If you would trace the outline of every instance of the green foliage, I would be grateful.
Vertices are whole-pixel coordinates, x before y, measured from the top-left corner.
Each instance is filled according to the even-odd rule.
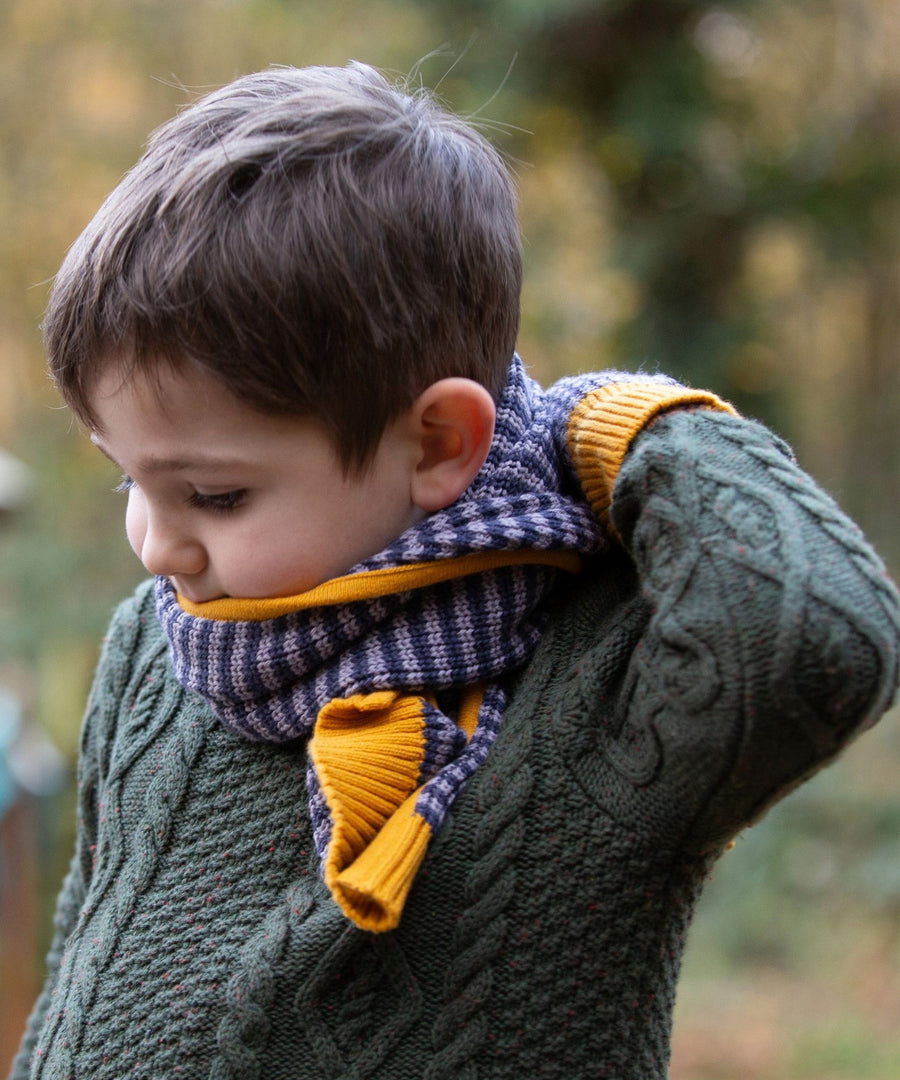
[[[892,1040],[893,1045],[873,1040],[871,1031],[858,1023],[836,1027],[824,1023],[817,1031],[804,1035],[798,1040],[792,1059],[790,1076],[795,1080],[820,1080],[824,1076],[838,1076],[864,1080],[894,1080],[900,1071],[900,1043]]]
[[[0,609],[0,657],[38,666],[48,649],[86,640],[97,642],[104,631],[113,608],[144,574],[125,541],[122,512],[124,504],[110,493],[115,479],[112,469],[90,446],[83,433],[72,430],[69,414],[59,409],[42,413],[40,421],[27,426],[16,448],[19,457],[30,465],[34,480],[34,498],[0,535],[0,594],[4,601]]]
[[[859,918],[894,920],[900,909],[900,804],[866,791],[848,777],[840,765],[814,779],[769,813],[765,820],[739,837],[734,850],[726,854],[716,869],[702,901],[704,917],[699,934],[716,939],[718,962],[775,965],[789,971],[803,968],[820,945],[825,926]],[[894,747],[890,758],[900,765],[900,752]]]

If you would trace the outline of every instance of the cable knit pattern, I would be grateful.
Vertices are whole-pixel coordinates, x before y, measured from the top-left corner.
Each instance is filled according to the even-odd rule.
[[[877,557],[838,509],[797,467],[782,444],[758,425],[707,412],[666,413],[635,438],[613,490],[610,520],[622,539],[554,597],[546,633],[526,670],[511,685],[503,727],[487,760],[462,791],[420,869],[398,929],[378,936],[350,927],[320,881],[308,809],[303,746],[258,744],[232,735],[173,677],[148,586],[118,612],[106,644],[83,733],[78,854],[61,896],[49,976],[11,1076],[95,1080],[156,1080],[160,1077],[389,1080],[607,1077],[611,1080],[665,1080],[677,970],[695,899],[725,841],[884,712],[898,684],[898,597]]]
[[[478,1072],[473,1060],[487,1048],[488,1024],[483,1005],[491,997],[493,961],[503,952],[508,928],[507,909],[520,884],[516,873],[525,835],[523,815],[532,791],[533,778],[528,761],[530,742],[527,733],[510,744],[503,779],[495,772],[489,784],[481,786],[477,803],[479,818],[471,844],[473,861],[464,884],[465,911],[457,921],[452,938],[453,953],[444,975],[444,1007],[432,1032],[434,1051],[423,1074],[426,1080],[449,1080],[454,1077],[474,1080]]]

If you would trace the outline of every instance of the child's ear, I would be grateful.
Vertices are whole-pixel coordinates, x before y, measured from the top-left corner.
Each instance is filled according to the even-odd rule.
[[[478,383],[462,377],[450,377],[431,384],[416,400],[410,412],[418,447],[418,458],[411,482],[412,502],[422,510],[429,513],[443,508],[455,501],[470,484],[486,459],[493,437],[496,408],[490,393]]]

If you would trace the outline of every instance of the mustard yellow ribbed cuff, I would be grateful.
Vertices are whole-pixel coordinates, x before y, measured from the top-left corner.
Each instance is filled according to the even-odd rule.
[[[737,414],[732,406],[712,393],[658,383],[636,381],[610,384],[598,388],[587,394],[572,411],[567,430],[567,447],[577,475],[589,503],[601,522],[607,526],[613,490],[621,465],[634,438],[655,417],[668,409],[694,406]]]

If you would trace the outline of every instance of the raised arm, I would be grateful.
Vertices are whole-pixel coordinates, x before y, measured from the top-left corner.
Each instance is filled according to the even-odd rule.
[[[610,385],[583,399],[568,429],[568,452],[586,494],[616,539],[612,555],[593,572],[593,580],[577,603],[581,622],[594,618],[593,646],[574,657],[567,702],[560,713],[561,746],[578,777],[622,824],[647,829],[685,850],[704,851],[721,844],[802,779],[834,756],[856,732],[875,722],[889,706],[897,687],[900,600],[880,561],[857,528],[796,464],[787,446],[760,425],[686,399],[663,408],[650,404],[642,411],[630,389]],[[624,413],[631,415],[624,438],[617,439]],[[621,654],[618,668],[609,658]]]

